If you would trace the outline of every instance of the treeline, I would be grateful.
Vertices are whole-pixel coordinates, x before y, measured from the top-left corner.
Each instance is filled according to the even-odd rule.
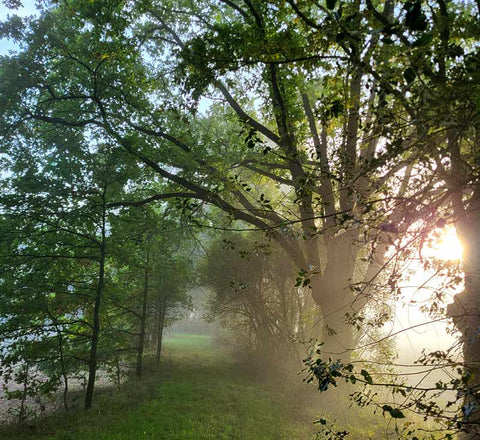
[[[47,135],[29,137],[29,148],[12,144],[9,157],[2,157],[6,173],[2,179],[1,205],[0,350],[0,363],[6,398],[19,400],[18,421],[25,421],[30,415],[28,400],[44,400],[61,391],[64,409],[69,409],[69,392],[83,384],[85,395],[84,407],[89,410],[93,406],[95,384],[100,372],[119,386],[126,375],[143,376],[146,353],[159,369],[164,329],[193,310],[189,289],[198,284],[208,290],[195,312],[201,318],[225,327],[229,346],[260,363],[280,363],[300,369],[305,342],[321,334],[320,316],[307,287],[299,281],[297,271],[280,247],[260,232],[225,232],[206,234],[192,218],[192,206],[179,199],[156,204],[131,202],[148,196],[141,183],[149,177],[148,170],[138,166],[121,150],[107,144],[93,142],[89,136],[76,137],[64,130],[53,130]],[[222,221],[222,214],[216,213],[217,221]],[[207,210],[203,218],[214,215]]]
[[[255,355],[259,362],[278,363],[295,367],[297,372],[301,367],[301,360],[305,354],[305,346],[301,344],[321,335],[321,320],[308,288],[297,284],[297,272],[291,262],[280,247],[257,232],[248,234],[232,233],[219,234],[211,240],[205,258],[200,267],[201,283],[212,291],[209,299],[206,318],[212,321],[219,321],[225,328],[229,329],[239,349],[245,350],[248,357]]]
[[[20,400],[19,420],[27,416],[26,398],[44,398],[62,387],[64,407],[68,408],[69,383],[74,379],[85,383],[85,409],[92,407],[97,374],[100,369],[118,383],[127,372],[133,369],[138,377],[143,375],[146,350],[153,352],[158,366],[160,361],[163,330],[191,304],[187,292],[191,280],[192,264],[177,208],[171,206],[143,207],[130,207],[122,201],[136,191],[141,191],[139,181],[147,176],[121,152],[105,144],[97,144],[88,139],[76,138],[64,130],[51,132],[46,136],[33,136],[28,147],[11,148],[9,158],[3,157],[6,173],[2,178],[0,260],[0,364],[2,377],[7,385],[6,397]],[[17,383],[16,389],[8,391],[10,383]]]

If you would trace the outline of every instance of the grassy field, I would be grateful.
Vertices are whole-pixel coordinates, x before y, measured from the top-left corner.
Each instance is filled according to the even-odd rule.
[[[135,440],[140,439],[197,440],[206,439],[219,440],[226,439],[250,440],[312,439],[314,431],[312,415],[305,414],[295,396],[284,388],[257,380],[245,372],[240,371],[228,355],[214,347],[210,338],[196,335],[175,335],[166,339],[164,358],[161,371],[150,375],[141,381],[131,381],[125,384],[120,391],[104,391],[97,394],[94,409],[87,413],[80,411],[52,415],[32,423],[20,430],[9,429],[0,431],[0,438],[20,440],[40,440],[44,439],[67,440]]]

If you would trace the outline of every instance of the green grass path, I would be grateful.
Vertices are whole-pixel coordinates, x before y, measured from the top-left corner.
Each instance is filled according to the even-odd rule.
[[[221,440],[225,439],[252,440],[312,439],[312,425],[305,418],[298,420],[299,411],[294,398],[285,391],[276,390],[273,386],[256,381],[244,373],[240,373],[228,356],[213,347],[209,337],[194,335],[177,335],[166,339],[164,360],[161,371],[150,375],[141,381],[130,381],[118,392],[98,393],[93,410],[87,413],[82,411],[52,415],[30,425],[28,431],[0,432],[0,438],[20,440],[24,439],[87,440],[203,440]]]

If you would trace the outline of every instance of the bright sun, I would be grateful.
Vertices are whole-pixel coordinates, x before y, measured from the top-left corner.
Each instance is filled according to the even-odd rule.
[[[434,243],[431,248],[431,256],[443,260],[462,260],[463,249],[461,244],[457,237],[456,233],[455,228],[451,227],[446,227],[440,234],[436,241]]]

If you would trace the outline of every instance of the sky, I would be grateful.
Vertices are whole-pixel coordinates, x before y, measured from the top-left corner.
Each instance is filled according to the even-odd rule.
[[[6,20],[9,15],[29,16],[35,14],[36,10],[35,4],[35,0],[22,0],[23,7],[16,11],[8,9],[4,5],[2,1],[0,4],[0,21],[2,22]],[[6,55],[11,50],[15,49],[15,45],[13,41],[6,39],[0,39],[0,55]]]

